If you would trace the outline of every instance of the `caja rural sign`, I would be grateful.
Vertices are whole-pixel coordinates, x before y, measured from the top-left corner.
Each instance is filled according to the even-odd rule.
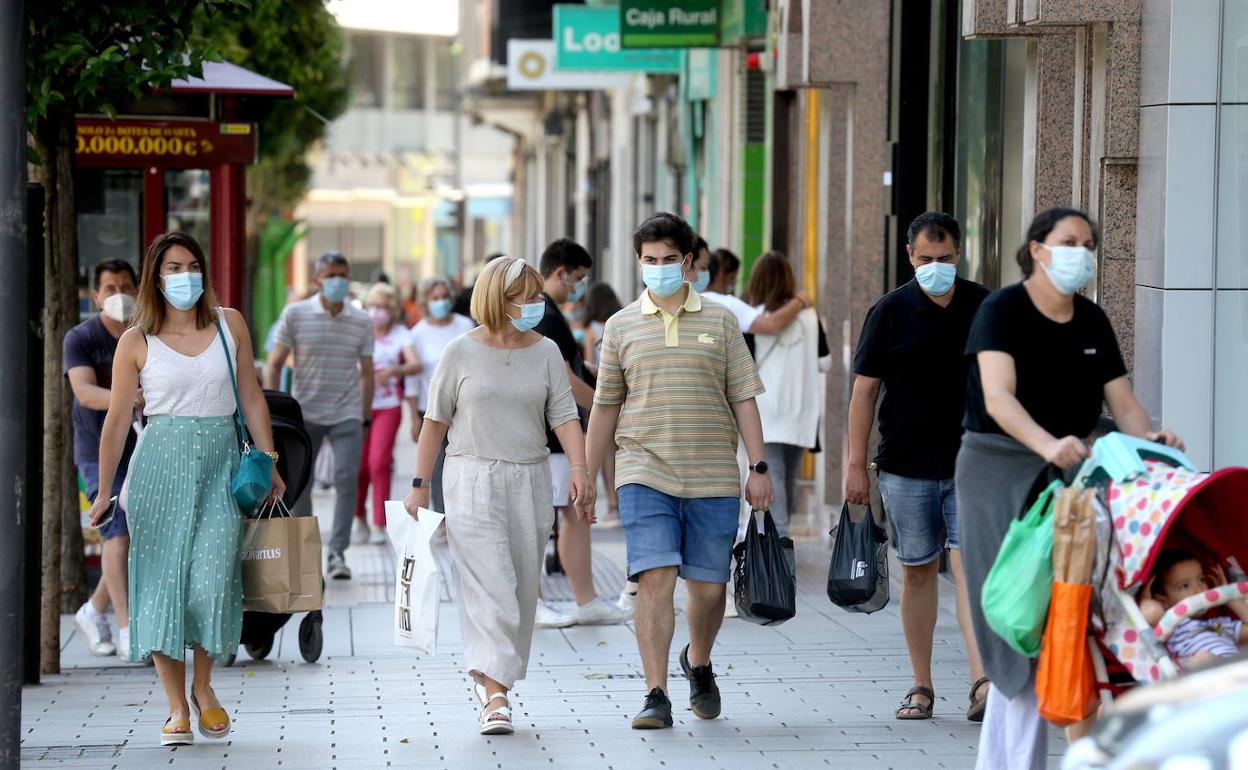
[[[620,29],[620,41],[623,48],[713,47],[719,44],[720,21],[720,0],[621,0],[619,7]]]
[[[256,157],[256,126],[246,123],[221,123],[206,121],[175,121],[91,118],[78,118],[77,122],[76,161],[78,166],[117,168],[155,166],[169,168],[204,168],[223,163],[252,164]]]

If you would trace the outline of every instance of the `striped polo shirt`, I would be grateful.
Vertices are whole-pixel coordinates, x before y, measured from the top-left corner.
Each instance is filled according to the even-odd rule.
[[[306,300],[291,304],[284,309],[274,330],[274,343],[290,347],[295,359],[292,395],[300,403],[305,421],[319,425],[334,425],[350,419],[363,419],[363,408],[360,386],[360,359],[373,357],[374,340],[371,319],[364,311],[347,302],[336,316],[324,308],[319,294]]]
[[[617,486],[636,483],[679,498],[740,497],[740,477],[736,454],[738,431],[730,404],[758,397],[764,389],[735,318],[726,307],[703,299],[686,283],[687,299],[674,316],[659,308],[647,293],[607,320],[602,344],[595,404],[622,406],[616,437]]]

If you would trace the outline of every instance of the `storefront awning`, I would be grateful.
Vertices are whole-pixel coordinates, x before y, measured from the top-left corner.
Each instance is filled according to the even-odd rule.
[[[290,86],[228,62],[203,62],[203,78],[192,77],[172,81],[170,89],[173,93],[206,93],[231,95],[283,97],[289,98],[294,96],[294,89]]]

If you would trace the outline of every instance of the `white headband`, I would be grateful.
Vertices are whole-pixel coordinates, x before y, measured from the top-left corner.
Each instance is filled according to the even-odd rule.
[[[524,268],[527,264],[523,258],[515,258],[513,262],[508,267],[504,276],[504,289],[505,293],[510,288],[512,284],[521,274]]]

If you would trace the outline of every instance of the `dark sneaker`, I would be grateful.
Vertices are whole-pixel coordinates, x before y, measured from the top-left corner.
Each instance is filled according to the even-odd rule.
[[[632,729],[658,729],[672,727],[673,723],[670,700],[660,688],[654,688],[647,694],[643,708],[632,720]]]
[[[344,555],[337,553],[332,553],[328,556],[326,573],[329,578],[337,580],[350,580],[352,576],[351,569],[347,566]]]
[[[690,707],[696,717],[703,719],[715,719],[721,714],[721,699],[711,664],[699,667],[693,667],[688,660],[688,644],[680,653],[680,663],[683,671],[690,684]]]

